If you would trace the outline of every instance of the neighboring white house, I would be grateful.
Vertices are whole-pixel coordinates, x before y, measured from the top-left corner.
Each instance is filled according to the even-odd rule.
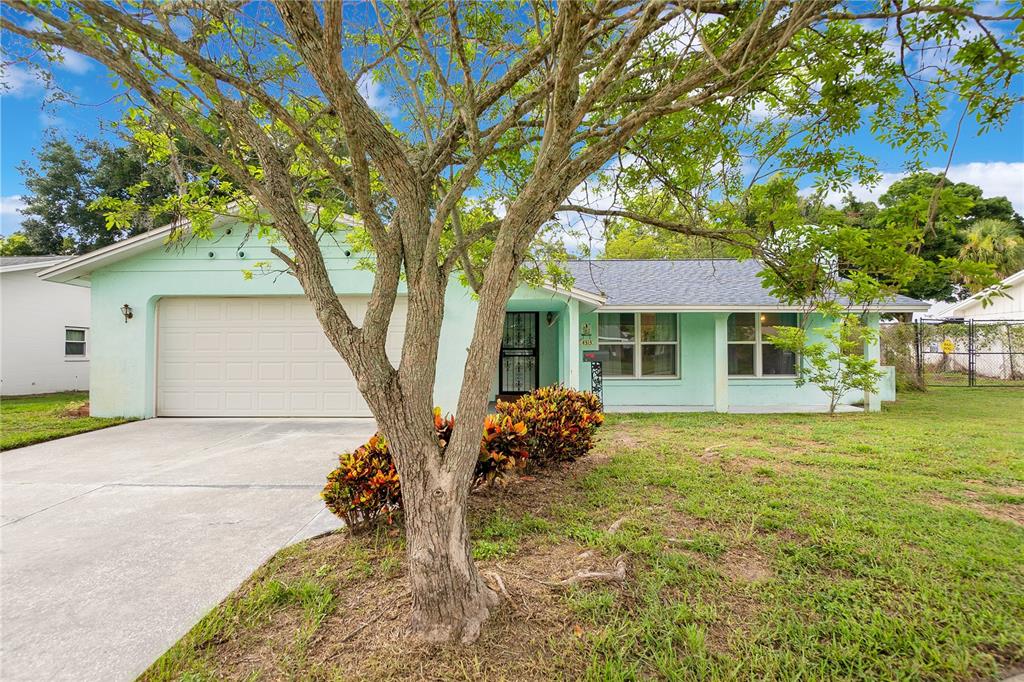
[[[1004,296],[990,297],[988,305],[983,305],[983,292],[937,311],[935,316],[946,321],[925,329],[923,336],[927,347],[924,352],[930,353],[943,372],[973,372],[976,381],[1024,381],[1024,269],[1002,280]],[[950,352],[940,350],[943,342],[950,344],[954,350]]]
[[[90,292],[80,287],[41,280],[37,273],[68,259],[63,256],[40,256],[36,257],[0,257],[0,395],[38,394],[70,390],[85,390],[89,388]]]
[[[992,297],[988,306],[982,307],[981,293],[938,311],[937,317],[972,319],[976,321],[995,320],[1005,321],[1012,320],[1024,320],[1024,269],[1002,280],[1000,284],[1007,288],[1003,291],[1009,296]]]

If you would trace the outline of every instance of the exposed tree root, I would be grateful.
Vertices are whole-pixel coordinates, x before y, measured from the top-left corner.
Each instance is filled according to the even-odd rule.
[[[509,602],[513,603],[512,597],[508,591],[502,578],[497,572],[489,572],[484,574],[487,577],[491,578],[495,584],[499,593]]]
[[[611,535],[615,534],[626,520],[624,516],[613,523],[612,523],[610,527],[608,528],[607,533]]]
[[[546,581],[499,565],[500,569],[513,575],[553,588],[562,588],[585,582],[620,582],[625,580],[626,574],[626,564],[624,555],[619,555],[613,563],[613,569],[609,571],[601,571],[581,570],[568,578],[560,581]]]
[[[553,584],[557,586],[565,587],[584,582],[620,582],[626,579],[626,565],[624,556],[620,555],[613,563],[613,570],[609,571],[579,571],[574,575],[566,579]]]

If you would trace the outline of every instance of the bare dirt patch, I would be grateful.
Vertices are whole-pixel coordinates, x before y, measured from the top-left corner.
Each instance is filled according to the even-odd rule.
[[[90,406],[88,402],[83,404],[70,407],[62,411],[60,416],[67,418],[73,418],[90,417]]]
[[[724,575],[735,582],[744,583],[752,583],[770,579],[774,577],[774,573],[770,567],[769,561],[761,552],[751,547],[732,547],[718,560],[717,567]]]
[[[569,586],[558,584],[588,572],[613,572],[617,558],[566,540],[555,542],[542,533],[522,537],[513,557],[476,562],[483,577],[503,597],[479,639],[474,645],[433,646],[417,643],[408,637],[407,623],[411,599],[400,535],[395,528],[377,534],[351,538],[339,532],[310,540],[294,554],[258,572],[228,599],[240,602],[271,579],[291,585],[306,580],[328,587],[336,603],[321,623],[310,626],[302,604],[295,603],[268,610],[255,625],[248,622],[210,640],[205,647],[206,663],[216,679],[458,680],[462,679],[545,680],[555,677],[570,678],[585,665],[572,641],[585,635],[591,626],[577,618],[565,596]],[[471,515],[484,516],[499,508],[514,518],[527,512],[543,518],[553,499],[564,502],[575,494],[572,483],[598,465],[602,458],[598,456],[478,492],[471,497]],[[620,581],[600,581],[604,587],[619,590]]]
[[[441,680],[483,677],[530,680],[546,679],[551,673],[551,662],[559,657],[557,642],[575,631],[575,620],[559,593],[540,581],[559,579],[575,566],[580,547],[567,545],[532,545],[516,557],[514,571],[499,562],[480,562],[479,568],[493,588],[500,589],[494,576],[499,575],[507,595],[492,617],[480,640],[471,646],[436,647],[418,644],[407,639],[406,621],[409,599],[405,574],[394,580],[383,591],[378,587],[337,609],[321,628],[322,635],[308,653],[310,662],[342,674],[343,679],[394,679]]]
[[[926,497],[926,501],[933,506],[940,507],[951,507],[968,508],[988,518],[1024,526],[1024,505],[1012,504],[1000,504],[981,500],[981,495],[974,491],[965,491],[964,495],[969,500],[966,504],[961,501],[952,499],[943,495],[935,494]]]
[[[755,474],[761,471],[768,470],[778,473],[792,473],[798,469],[798,465],[788,461],[777,459],[762,459],[724,451],[726,448],[730,448],[729,444],[723,443],[706,447],[696,458],[700,464],[710,466],[717,465],[730,472],[748,474]],[[780,454],[790,452],[784,448],[770,449],[771,451],[778,450]],[[735,449],[734,444],[730,449]]]

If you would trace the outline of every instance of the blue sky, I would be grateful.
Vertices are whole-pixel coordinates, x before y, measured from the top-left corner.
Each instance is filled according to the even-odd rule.
[[[24,160],[33,161],[33,149],[41,144],[46,128],[52,128],[66,137],[110,135],[104,126],[120,117],[121,105],[113,100],[116,95],[102,67],[77,54],[67,54],[63,64],[56,66],[54,73],[56,80],[73,98],[74,102],[46,103],[47,93],[43,83],[23,67],[14,65],[5,70],[3,80],[9,87],[0,96],[0,222],[3,235],[16,230],[22,217],[17,211],[24,188],[22,176],[16,167]],[[966,121],[950,167],[950,179],[980,185],[988,196],[1007,196],[1024,215],[1024,113],[1019,106],[1006,128],[979,137],[972,121]],[[877,159],[885,178],[877,188],[855,187],[854,192],[861,198],[875,198],[899,175],[906,159],[903,155],[877,142],[865,128],[852,139],[857,147]],[[366,84],[363,91],[379,111],[390,107],[379,85]],[[937,153],[925,161],[929,167],[940,168],[946,165],[947,153]],[[956,113],[948,112],[946,120],[947,129],[955,129]]]

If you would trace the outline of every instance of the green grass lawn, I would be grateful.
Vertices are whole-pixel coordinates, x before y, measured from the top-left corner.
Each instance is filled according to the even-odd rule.
[[[402,639],[408,601],[401,536],[393,531],[352,539],[338,533],[284,549],[203,620],[144,675],[147,680],[391,679],[788,680],[855,679],[951,680],[997,679],[1024,666],[1024,390],[935,388],[925,394],[909,394],[879,415],[611,415],[596,453],[564,472],[548,473],[473,497],[474,552],[487,580],[501,579],[508,595],[475,646],[430,648]],[[554,583],[583,569],[608,569],[620,555],[628,565],[626,581],[557,587]]]
[[[42,395],[7,397],[0,399],[0,450],[6,450],[124,423],[132,420],[120,418],[98,418],[83,416],[73,416],[69,413],[87,404],[88,392],[65,392]]]

